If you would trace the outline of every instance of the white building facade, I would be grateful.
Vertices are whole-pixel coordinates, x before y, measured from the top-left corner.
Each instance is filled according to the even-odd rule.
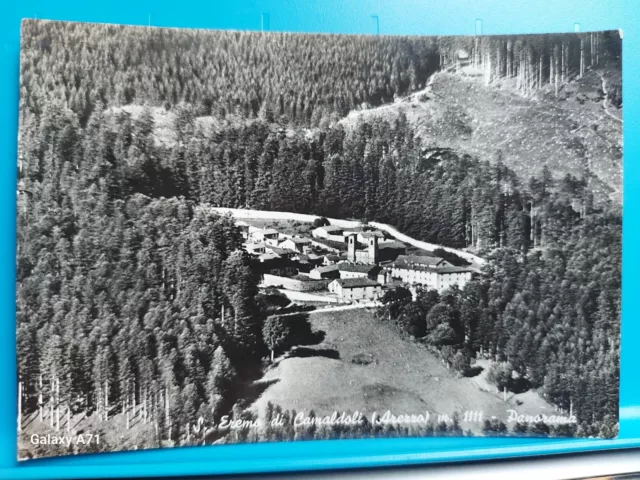
[[[374,301],[379,299],[382,294],[382,289],[380,284],[367,278],[353,278],[349,279],[337,279],[331,282],[328,287],[329,291],[335,294],[344,301]]]
[[[441,292],[454,285],[463,288],[472,278],[472,271],[462,267],[433,267],[411,266],[400,264],[394,264],[391,268],[391,277],[400,279],[403,282],[409,284],[418,284]]]

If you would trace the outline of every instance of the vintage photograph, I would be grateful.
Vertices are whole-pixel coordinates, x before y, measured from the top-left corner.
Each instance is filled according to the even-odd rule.
[[[621,32],[613,31],[539,35],[435,37],[214,31],[26,20],[22,21],[17,202],[17,439],[19,460],[50,456],[199,445],[326,439],[449,436],[572,437],[613,438],[617,436],[620,347],[622,195],[622,121]]]

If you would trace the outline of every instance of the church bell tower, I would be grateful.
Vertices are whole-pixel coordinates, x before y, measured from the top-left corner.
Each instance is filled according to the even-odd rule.
[[[347,259],[349,262],[356,263],[356,234],[352,234],[348,236],[348,240]]]
[[[374,235],[368,239],[368,253],[369,263],[373,264],[377,264],[379,255],[378,241],[378,237]]]

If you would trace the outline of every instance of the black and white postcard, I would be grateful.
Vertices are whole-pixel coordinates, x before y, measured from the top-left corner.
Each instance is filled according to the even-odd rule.
[[[617,31],[540,35],[445,37],[365,36],[188,30],[27,20],[22,24],[17,205],[17,262],[18,442],[20,459],[83,453],[218,444],[325,439],[444,436],[616,437],[618,433],[622,201],[622,119],[621,34]]]

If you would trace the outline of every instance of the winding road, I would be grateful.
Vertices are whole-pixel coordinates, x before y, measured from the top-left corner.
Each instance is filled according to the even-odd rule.
[[[420,241],[401,233],[390,225],[376,222],[369,222],[369,224],[375,228],[385,231],[398,240],[412,245],[418,248],[431,251],[438,248],[457,255],[472,263],[472,268],[481,269],[479,268],[487,262],[484,259],[469,252],[431,243]],[[235,219],[258,219],[291,220],[302,222],[311,223],[319,217],[316,215],[300,214],[288,212],[255,210],[245,209],[238,209],[222,207],[207,207],[221,214],[230,213]],[[352,228],[361,225],[361,222],[340,219],[328,218],[331,225],[336,225],[345,228]]]
[[[363,303],[344,305],[333,307],[327,307],[317,308],[313,310],[298,312],[293,312],[282,314],[273,314],[281,317],[290,316],[304,314],[311,315],[319,313],[352,310],[358,309],[373,308],[383,305],[379,302],[369,302],[367,303]]]

